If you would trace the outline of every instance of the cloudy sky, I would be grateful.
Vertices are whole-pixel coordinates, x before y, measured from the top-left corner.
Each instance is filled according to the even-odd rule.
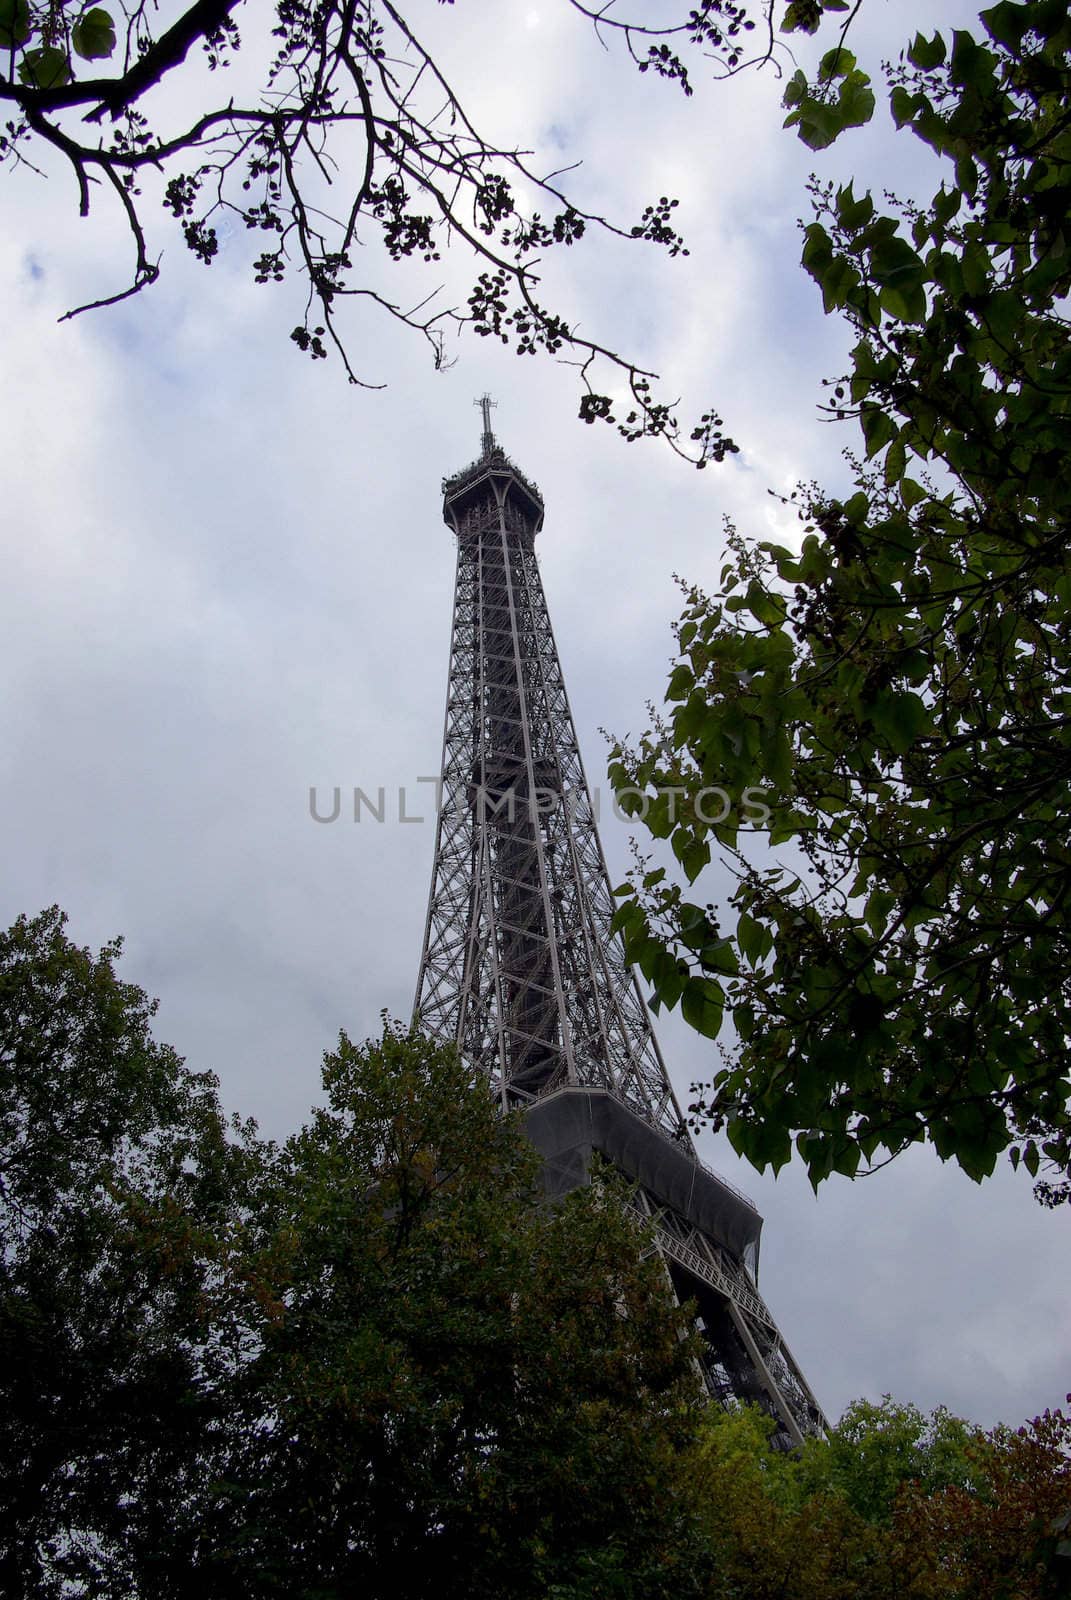
[[[652,197],[675,194],[692,255],[670,263],[648,247],[580,248],[547,272],[546,293],[589,333],[634,351],[693,412],[715,403],[743,454],[699,475],[656,446],[627,446],[606,430],[578,425],[574,374],[464,337],[448,372],[435,373],[412,335],[356,313],[348,330],[362,373],[385,390],[350,389],[335,365],[304,362],[286,339],[300,308],[284,291],[250,285],[245,237],[230,236],[210,271],[188,258],[174,229],[152,215],[164,278],[150,292],[113,310],[58,325],[60,312],[123,281],[125,242],[105,204],[79,223],[68,173],[6,175],[0,189],[4,502],[0,620],[7,668],[0,686],[0,800],[4,824],[0,919],[59,901],[79,943],[126,936],[125,974],[161,998],[157,1030],[196,1066],[217,1071],[226,1103],[285,1136],[317,1097],[319,1057],[343,1029],[360,1038],[412,1005],[435,835],[417,778],[438,768],[453,578],[453,546],[440,518],[440,479],[477,453],[479,422],[472,398],[490,389],[500,438],[546,496],[543,575],[591,781],[603,783],[606,729],[638,733],[664,685],[678,600],[674,572],[712,586],[721,562],[724,517],[755,538],[793,529],[770,495],[804,479],[843,483],[845,437],[819,419],[820,379],[840,371],[846,340],[797,266],[808,173],[861,174],[878,190],[936,186],[921,154],[881,122],[823,161],[780,130],[779,85],[772,72],[701,87],[691,102],[603,50],[564,2],[413,1],[406,15],[441,54],[470,109],[496,138],[534,147],[548,168],[584,158],[574,183],[584,202],[631,221]],[[800,1173],[760,1178],[711,1138],[702,1152],[754,1197],[765,1217],[761,1285],[798,1360],[830,1415],[861,1394],[944,1404],[987,1425],[1062,1403],[1070,1379],[1069,1213],[1044,1213],[1008,1171],[980,1188],[919,1150],[865,1181],[831,1180],[816,1200]],[[420,824],[311,820],[311,787],[408,790]],[[935,19],[933,4],[867,0],[856,50],[874,65]],[[709,1048],[671,1017],[659,1024],[664,1052],[680,1091],[711,1067]],[[602,837],[614,874],[628,867],[628,829],[608,815]],[[941,18],[967,17],[971,8],[945,1]],[[180,115],[198,94],[175,92]]]

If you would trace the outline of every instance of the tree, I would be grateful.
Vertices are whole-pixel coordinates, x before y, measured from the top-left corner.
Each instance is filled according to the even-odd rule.
[[[200,1498],[230,1424],[225,1392],[236,1364],[226,1292],[229,1255],[261,1154],[250,1127],[224,1123],[211,1077],[189,1073],[173,1051],[150,1037],[153,1002],[115,975],[118,940],[95,955],[67,940],[62,913],[55,907],[0,934],[0,1479],[6,1511],[0,1536],[0,1585],[7,1596],[128,1595],[148,1570],[180,1572],[188,1560],[173,1512]]]
[[[264,1214],[263,1248],[281,1265],[250,1383],[261,1412],[229,1474],[240,1485],[234,1581],[250,1573],[250,1594],[424,1595],[431,1584],[443,1596],[647,1595],[696,1592],[698,1551],[675,1486],[675,1468],[695,1426],[698,1392],[687,1319],[672,1305],[657,1258],[646,1259],[611,1183],[595,1183],[554,1208],[538,1201],[538,1158],[513,1119],[501,1119],[489,1094],[450,1050],[388,1026],[382,1039],[358,1048],[344,1037],[324,1065],[329,1104],[282,1151]]]
[[[325,1060],[326,1105],[281,1149],[259,1142],[248,1125],[223,1123],[211,1078],[194,1075],[148,1032],[154,1005],[115,974],[116,942],[95,956],[71,944],[56,908],[0,934],[0,1472],[8,1514],[0,1533],[4,1595],[115,1600],[347,1595],[553,1597],[557,1600],[690,1596],[697,1600],[998,1600],[1053,1600],[1066,1589],[1069,1425],[1061,1412],[984,1435],[944,1413],[857,1402],[828,1436],[792,1458],[770,1448],[772,1421],[757,1409],[706,1408],[694,1373],[694,1336],[608,1173],[556,1205],[541,1199],[537,1154],[451,1051],[392,1026],[361,1048],[344,1038]]]
[[[135,263],[130,283],[67,314],[110,305],[152,285],[161,271],[143,192],[162,174],[162,199],[197,259],[209,266],[219,253],[221,223],[233,221],[257,241],[249,261],[255,283],[301,282],[305,307],[289,337],[313,360],[335,353],[352,383],[370,384],[352,350],[354,326],[342,307],[377,308],[424,336],[437,366],[447,360],[447,335],[465,324],[527,356],[542,351],[577,365],[582,381],[581,418],[613,422],[627,438],[661,435],[700,466],[737,449],[712,409],[682,433],[672,407],[652,395],[652,374],[609,345],[584,335],[542,299],[540,262],[596,231],[656,244],[675,256],[684,251],[670,196],[652,199],[629,224],[591,213],[570,198],[562,173],[542,173],[523,150],[505,149],[474,123],[434,57],[392,0],[277,0],[273,8],[239,10],[239,0],[173,0],[160,8],[129,0],[111,8],[78,0],[0,0],[0,99],[11,111],[0,137],[0,163],[31,168],[55,151],[72,172],[82,216],[102,189],[128,233]],[[775,51],[774,0],[759,0],[761,46],[748,53],[755,22],[737,0],[701,0],[662,22],[578,0],[566,0],[605,42],[616,39],[641,73],[653,72],[692,94],[687,53],[721,77],[771,59]],[[784,10],[783,29],[814,32],[824,12],[848,12],[847,0],[796,0]],[[468,292],[443,285],[441,260],[451,246],[476,269]],[[605,389],[621,383],[631,396],[623,408]],[[379,245],[379,265],[370,262],[372,242]],[[390,270],[411,261],[416,272]]]
[[[911,1403],[899,1403],[886,1394],[878,1404],[861,1399],[852,1403],[824,1439],[814,1441],[802,1455],[798,1478],[804,1493],[833,1492],[841,1496],[856,1514],[872,1525],[889,1526],[900,1492],[909,1485],[924,1498],[951,1488],[970,1493],[979,1478],[970,1454],[984,1440],[982,1432],[940,1406],[928,1416]]]
[[[1000,1426],[986,1433],[938,1408],[930,1416],[886,1396],[880,1404],[855,1401],[824,1440],[807,1440],[800,1455],[790,1458],[769,1449],[770,1421],[754,1408],[708,1413],[697,1436],[687,1478],[715,1561],[708,1600],[745,1596],[749,1600],[996,1600],[1013,1594],[1023,1600],[1049,1600],[1065,1593],[1071,1553],[1065,1534],[1071,1514],[1067,1419],[1057,1410],[1016,1431]]]
[[[879,1600],[882,1595],[911,1592],[884,1586],[887,1541],[852,1510],[841,1495],[823,1488],[808,1494],[800,1482],[800,1460],[770,1448],[771,1421],[753,1406],[727,1412],[712,1408],[702,1423],[688,1471],[688,1487],[712,1554],[713,1573],[707,1600],[846,1600],[863,1595]]]
[[[210,1078],[193,1074],[148,1031],[155,1005],[115,975],[118,942],[93,955],[68,941],[56,908],[0,935],[0,1477],[7,1512],[0,1535],[0,1568],[5,1596],[183,1600],[301,1594],[466,1595],[590,1597],[702,1592],[703,1551],[677,1475],[701,1408],[691,1329],[608,1178],[551,1207],[540,1199],[538,1155],[451,1052],[394,1028],[364,1048],[343,1039],[324,1065],[328,1104],[280,1150],[257,1140],[250,1126],[224,1123]]]
[[[729,1009],[741,1046],[695,1102],[760,1169],[801,1155],[815,1184],[925,1141],[981,1181],[1005,1149],[1034,1176],[1043,1162],[1054,1179],[1036,1190],[1047,1204],[1071,1197],[1068,781],[1071,774],[1067,440],[1071,403],[1066,220],[1071,189],[1071,29],[1066,6],[1042,0],[983,11],[983,34],[918,36],[890,75],[891,115],[939,158],[942,182],[930,202],[879,209],[870,193],[816,181],[802,261],[821,288],[826,311],[846,319],[856,338],[849,374],[834,383],[830,414],[857,422],[863,457],[853,461],[856,492],[843,502],[814,487],[800,491],[804,531],[800,548],[747,544],[733,532],[717,595],[690,590],[667,696],[668,714],[634,750],[617,750],[611,776],[653,836],[668,838],[690,884],[719,849],[736,876],[730,927],[657,868],[624,895],[616,918],[657,995],[711,1038]],[[861,69],[843,48],[824,57],[817,85],[788,84],[789,119],[816,148],[866,111]],[[778,858],[768,867],[740,834],[762,803]]]
[[[1066,1594],[1071,1573],[1071,1452],[1071,1420],[1060,1411],[1047,1412],[1015,1431],[1002,1426],[975,1438],[967,1450],[972,1482],[970,1487],[952,1482],[935,1490],[915,1481],[905,1485],[894,1507],[893,1534],[902,1549],[926,1550],[936,1582],[948,1585],[937,1592],[970,1596],[972,1600],[999,1600],[1012,1594],[1024,1600],[1055,1600]]]

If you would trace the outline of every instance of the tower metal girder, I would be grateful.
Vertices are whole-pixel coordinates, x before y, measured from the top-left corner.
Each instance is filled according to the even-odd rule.
[[[754,1284],[761,1220],[752,1205],[699,1162],[664,1065],[639,985],[612,930],[613,899],[534,549],[544,512],[541,494],[495,442],[485,396],[481,457],[444,484],[443,516],[457,539],[457,569],[434,864],[414,1021],[429,1034],[453,1043],[490,1084],[504,1109],[525,1107],[528,1133],[543,1154],[548,1189],[560,1193],[586,1180],[591,1153],[598,1151],[636,1183],[635,1207],[652,1226],[659,1253],[679,1299],[695,1301],[705,1349],[704,1377],[719,1399],[757,1399],[775,1416],[785,1445],[823,1428],[823,1416]]]

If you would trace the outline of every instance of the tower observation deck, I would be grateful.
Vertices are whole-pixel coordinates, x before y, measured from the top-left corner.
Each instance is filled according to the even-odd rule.
[[[547,1190],[559,1195],[584,1182],[596,1151],[631,1180],[636,1210],[653,1225],[658,1248],[678,1299],[695,1301],[704,1343],[703,1376],[713,1397],[759,1402],[777,1421],[779,1442],[789,1447],[824,1428],[824,1417],[756,1286],[761,1219],[751,1202],[699,1161],[663,1062],[640,987],[610,926],[614,904],[535,554],[545,509],[539,489],[508,457],[495,438],[485,395],[480,457],[443,483],[443,517],[457,539],[457,567],[435,856],[414,1021],[432,1036],[455,1043],[466,1060],[483,1073],[504,1109],[524,1108],[527,1134],[542,1154]]]

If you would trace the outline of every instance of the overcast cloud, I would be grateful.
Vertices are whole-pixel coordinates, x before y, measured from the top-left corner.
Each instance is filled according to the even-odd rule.
[[[466,338],[451,371],[434,374],[418,341],[373,320],[353,328],[361,371],[386,391],[348,389],[337,369],[303,362],[285,337],[298,308],[244,273],[240,237],[207,272],[161,223],[165,275],[154,289],[117,309],[57,326],[58,314],[127,270],[121,242],[99,220],[78,224],[68,174],[18,175],[0,185],[5,504],[0,619],[7,668],[0,690],[0,793],[5,827],[0,919],[59,901],[79,943],[126,935],[125,974],[161,998],[157,1030],[196,1066],[217,1071],[226,1103],[284,1136],[318,1095],[318,1059],[339,1033],[374,1033],[381,1008],[405,1017],[411,1008],[435,839],[422,776],[438,769],[455,554],[440,517],[439,480],[476,454],[479,424],[472,397],[491,389],[501,442],[543,489],[548,514],[539,545],[547,594],[591,782],[604,784],[603,728],[638,733],[664,685],[679,602],[673,572],[712,585],[721,562],[723,516],[758,538],[794,527],[769,494],[802,478],[843,483],[842,436],[818,419],[819,379],[839,372],[846,340],[797,266],[806,181],[815,159],[781,128],[773,75],[711,87],[691,101],[606,55],[561,3],[439,6],[418,0],[410,16],[440,46],[481,125],[538,147],[548,166],[586,157],[576,181],[585,201],[631,221],[649,198],[676,193],[692,256],[670,263],[648,248],[595,246],[562,259],[547,287],[586,328],[637,351],[696,412],[713,400],[744,454],[698,475],[661,450],[576,424],[573,375]],[[1070,1215],[1044,1213],[1008,1171],[980,1189],[920,1150],[866,1181],[832,1180],[815,1200],[800,1173],[762,1179],[709,1138],[703,1153],[755,1198],[766,1219],[761,1283],[789,1344],[830,1414],[861,1393],[945,1404],[984,1423],[1019,1420],[1065,1398],[1071,1298],[1066,1262]],[[407,790],[423,824],[311,820],[308,787]],[[830,167],[907,193],[924,162],[883,120]],[[934,7],[871,2],[858,53],[891,56]],[[658,1031],[679,1090],[711,1068],[710,1048],[672,1017]],[[603,841],[614,874],[628,868],[627,831],[604,806]]]

